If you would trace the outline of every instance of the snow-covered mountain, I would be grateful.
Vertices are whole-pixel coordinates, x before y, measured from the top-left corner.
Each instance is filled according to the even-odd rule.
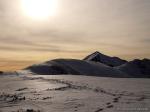
[[[70,59],[57,59],[49,61],[43,63],[31,66],[25,69],[37,74],[48,75],[67,74],[80,75],[90,75],[110,77],[128,77],[128,75],[112,67],[110,67],[101,63],[97,63],[95,62],[82,60]]]
[[[129,62],[122,65],[118,67],[116,67],[117,69],[130,75],[136,77],[150,77],[150,60],[148,59],[138,60],[140,59],[136,59],[134,60]]]
[[[54,75],[63,74],[82,75],[102,76],[104,77],[141,77],[145,78],[146,77],[150,77],[150,61],[149,59],[145,59],[141,60],[136,59],[132,61],[128,62],[119,58],[115,57],[110,57],[105,55],[98,52],[96,52],[88,56],[84,59],[83,60],[71,59],[58,59],[52,60],[38,64],[33,65],[26,68],[25,70],[29,71],[36,74],[45,75]]]
[[[123,60],[117,57],[111,57],[103,54],[97,51],[89,55],[82,60],[85,60],[90,61],[99,62],[112,67],[119,66],[126,63],[128,61],[124,60]]]

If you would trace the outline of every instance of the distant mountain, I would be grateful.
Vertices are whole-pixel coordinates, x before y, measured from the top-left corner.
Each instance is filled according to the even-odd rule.
[[[134,60],[129,62],[122,65],[118,67],[115,68],[117,69],[128,74],[133,77],[149,77],[150,79],[150,59],[144,59],[142,60],[136,59]]]
[[[82,75],[100,76],[107,77],[127,77],[125,78],[133,77],[137,78],[140,77],[147,78],[149,77],[150,79],[150,60],[148,59],[144,59],[142,60],[136,59],[132,61],[128,62],[119,58],[107,56],[98,52],[94,52],[96,53],[93,53],[82,60],[72,59],[58,59],[52,60],[38,64],[33,65],[26,68],[24,69],[27,71],[29,71],[35,74],[46,75],[58,75],[63,74]]]
[[[119,66],[126,63],[128,61],[124,60],[123,60],[117,57],[111,57],[103,54],[97,51],[93,53],[84,58],[83,60],[90,61],[99,62],[112,67]]]
[[[64,74],[81,75],[88,75],[97,76],[114,77],[128,77],[128,75],[118,70],[111,67],[105,65],[101,63],[97,63],[90,61],[81,60],[71,59],[57,59],[49,61],[43,63],[31,66],[25,69],[34,73],[42,75],[53,75]]]

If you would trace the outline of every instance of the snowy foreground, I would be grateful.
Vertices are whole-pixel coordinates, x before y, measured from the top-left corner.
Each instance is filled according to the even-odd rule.
[[[51,75],[47,76],[43,75],[42,76],[38,75],[30,75],[21,75],[20,76],[14,75],[0,76],[0,112],[150,112],[150,79],[138,78],[106,78],[102,77],[84,76],[62,75]]]

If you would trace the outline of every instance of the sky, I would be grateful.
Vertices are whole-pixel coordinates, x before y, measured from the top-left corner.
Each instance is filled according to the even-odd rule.
[[[13,70],[20,69],[31,64],[53,59],[58,58],[71,58],[82,59],[87,55],[95,51],[98,51],[107,55],[113,56],[117,56],[124,59],[129,60],[136,58],[150,58],[150,0],[58,0],[56,9],[54,14],[46,18],[41,20],[37,18],[33,18],[26,15],[22,8],[21,0],[0,0],[0,65],[0,70]]]

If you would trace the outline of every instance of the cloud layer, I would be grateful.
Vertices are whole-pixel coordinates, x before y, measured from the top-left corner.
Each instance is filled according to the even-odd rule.
[[[62,0],[64,1],[59,0],[59,7],[56,16],[53,16],[44,21],[39,21],[33,20],[25,16],[25,15],[21,9],[20,0],[12,0],[14,1],[6,0],[1,0],[0,3],[0,50],[5,56],[0,56],[2,58],[10,59],[11,57],[6,55],[12,55],[12,59],[14,57],[18,57],[23,60],[27,57],[32,57],[31,59],[35,58],[39,55],[45,54],[48,58],[61,57],[65,57],[66,55],[71,58],[81,58],[85,55],[96,50],[111,55],[120,56],[127,59],[138,58],[143,58],[145,57],[150,58],[149,48],[150,48],[150,9],[150,0]],[[38,60],[43,60],[42,55]],[[25,56],[19,55],[23,53]],[[33,55],[36,53],[38,55]]]

